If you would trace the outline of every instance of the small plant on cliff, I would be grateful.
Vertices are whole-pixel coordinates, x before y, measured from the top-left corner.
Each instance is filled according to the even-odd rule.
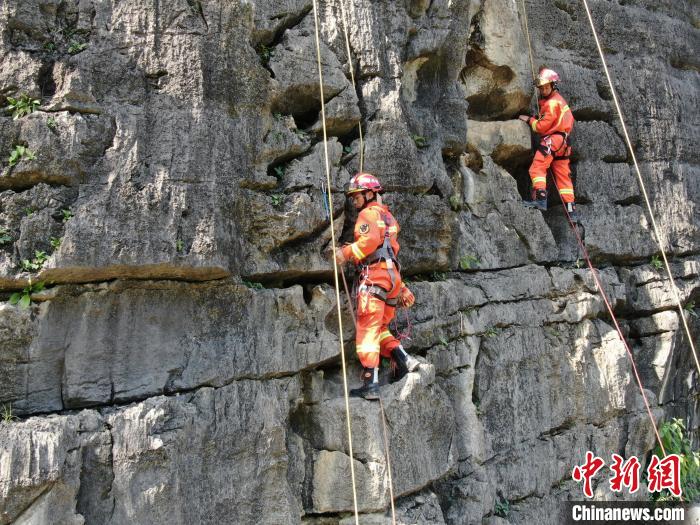
[[[463,270],[473,269],[478,267],[479,257],[467,254],[462,256],[459,261],[459,267]]]
[[[25,259],[21,261],[21,266],[22,270],[30,273],[41,269],[48,258],[48,256],[45,251],[35,250],[35,257],[30,261],[29,259]]]
[[[659,256],[655,255],[651,257],[650,264],[653,268],[657,270],[657,271],[662,269],[663,267],[663,263]]]
[[[68,53],[72,55],[78,54],[82,51],[87,48],[88,44],[86,43],[82,43],[75,41],[71,41],[71,42],[68,49]]]
[[[261,62],[263,66],[267,66],[270,60],[274,55],[273,47],[269,47],[264,44],[260,44],[257,49],[257,52],[260,58]]]
[[[16,145],[13,149],[8,159],[9,166],[15,166],[19,162],[23,160],[36,160],[36,155],[30,149],[22,145]]]
[[[51,52],[55,52],[57,48],[55,43],[51,41],[44,43],[43,48],[46,51]]]
[[[62,218],[62,222],[64,223],[71,219],[73,217],[73,213],[69,208],[65,208],[60,210]]]
[[[2,421],[3,423],[8,424],[13,423],[11,422],[16,421],[19,419],[13,413],[11,405],[3,405],[1,413]]]
[[[54,250],[58,249],[60,247],[62,240],[61,238],[51,237],[50,239],[50,243]]]
[[[277,166],[273,168],[274,175],[278,180],[282,180],[283,177],[285,173],[285,166]]]
[[[692,449],[691,442],[686,432],[686,428],[683,420],[675,418],[670,421],[663,422],[659,430],[660,436],[667,454],[677,454],[680,459],[680,482],[683,501],[694,502],[700,501],[700,452]],[[652,493],[652,499],[659,501],[665,501],[678,500],[667,490],[657,493]],[[660,459],[663,455],[658,444],[654,452]]]
[[[56,130],[58,126],[55,117],[51,116],[52,117],[48,117],[46,124],[48,128],[52,131]]]
[[[40,100],[36,99],[31,99],[27,94],[23,94],[18,98],[7,97],[8,103],[8,109],[12,111],[13,120],[16,120],[35,111],[35,110],[40,104]]]
[[[461,210],[462,208],[462,200],[461,196],[457,194],[454,194],[450,196],[449,201],[450,206],[452,210],[456,212]]]
[[[282,194],[272,194],[271,199],[273,207],[279,207],[283,205],[285,196]]]
[[[16,292],[11,295],[8,302],[12,305],[19,305],[20,308],[25,309],[29,307],[31,303],[31,294],[42,291],[45,285],[44,282],[38,282],[33,284],[30,278],[29,284],[20,292]]]
[[[183,251],[184,247],[184,241],[181,240],[181,239],[177,239],[175,244],[176,250],[179,253]]]
[[[695,311],[695,306],[696,306],[694,301],[689,301],[684,307],[685,312],[694,317],[698,317],[698,315]]]
[[[243,284],[247,287],[254,290],[260,290],[264,289],[264,287],[261,283],[257,282],[253,282],[244,280]]]
[[[495,504],[494,513],[495,515],[503,518],[507,518],[510,513],[511,508],[510,503],[507,499],[499,497]]]
[[[424,148],[428,146],[428,144],[427,139],[423,136],[413,134],[412,138],[415,144],[418,148]]]
[[[9,234],[8,230],[5,228],[0,228],[0,246],[2,246],[12,241],[12,237]]]
[[[500,330],[496,327],[490,327],[484,332],[484,336],[487,337],[492,338],[497,336]]]

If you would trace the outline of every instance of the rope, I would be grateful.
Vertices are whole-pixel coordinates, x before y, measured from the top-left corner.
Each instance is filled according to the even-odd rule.
[[[339,287],[338,266],[334,258],[334,277],[339,331],[340,351],[342,366],[344,395],[350,466],[352,485],[355,525],[359,525],[359,521],[356,482],[354,467],[354,458],[352,442],[351,416],[350,412],[343,333]],[[336,244],[332,196],[331,191],[330,166],[328,152],[325,107],[323,91],[323,81],[321,59],[319,29],[317,9],[317,1],[313,0],[313,7],[315,30],[315,37],[321,106],[324,151],[327,192],[330,217],[331,239],[333,254],[335,254]]]
[[[632,158],[639,183],[648,210],[656,240],[659,246],[673,293],[678,309],[693,355],[698,373],[700,375],[700,365],[693,340],[687,322],[677,289],[664,248],[666,242],[657,226],[646,189],[631,142],[607,65],[599,40],[588,5],[587,0],[583,0],[583,2],[600,57],[622,127],[627,146]]]
[[[634,359],[633,355],[619,325],[608,298],[604,290],[596,270],[592,263],[586,248],[582,240],[577,227],[574,224],[568,211],[562,195],[558,191],[567,220],[575,235],[579,246],[586,260],[588,266],[592,274],[598,290],[605,304],[607,310],[613,322],[619,336],[622,341],[631,363],[634,374],[645,404],[646,409],[653,427],[654,432],[660,447],[664,456],[666,456],[665,448],[662,441],[642,383]],[[525,9],[524,1],[520,0],[523,6],[526,31],[530,53],[530,61],[533,74],[534,76],[534,63],[531,50],[531,46],[529,32],[527,29],[527,12]],[[607,68],[596,35],[596,42],[607,74]],[[610,78],[608,75],[611,89],[622,121],[622,115],[619,109]],[[592,26],[592,22],[586,1],[587,0],[583,0]],[[628,145],[631,152],[632,149],[625,129],[625,135],[628,140]],[[640,183],[643,184],[640,175]],[[649,210],[651,215],[651,209],[649,205]],[[594,34],[595,37],[595,29],[593,28]],[[635,158],[635,167],[637,165]]]
[[[527,12],[524,0],[521,0],[521,3],[524,16],[523,19],[524,23],[524,27],[527,39],[529,54],[529,58],[533,83],[534,83],[537,77],[535,71],[531,41],[529,32]],[[540,116],[539,103],[539,94],[536,86],[534,86],[534,94],[537,102],[536,107],[538,117]]]
[[[567,220],[575,234],[577,241],[595,281],[597,289],[603,299],[608,312],[613,322],[619,336],[629,357],[637,383],[641,393],[658,442],[665,458],[666,452],[657,427],[653,414],[637,369],[633,355],[619,325],[607,295],[604,290],[597,271],[592,263],[586,248],[582,240],[577,227],[572,220],[565,203],[561,194],[559,194]]]
[[[341,12],[341,18],[345,40],[346,50],[347,54],[352,85],[355,93],[357,93],[357,91],[354,74],[354,68],[351,53],[347,28],[346,15],[343,0],[339,0]],[[358,126],[360,146],[360,151],[359,172],[363,173],[364,149],[361,118],[358,122]]]
[[[386,462],[390,493],[392,521],[392,525],[396,525],[396,521],[394,499],[393,485],[391,469],[391,464],[386,426],[386,417],[381,396],[379,400],[382,419],[382,423],[384,443]]]

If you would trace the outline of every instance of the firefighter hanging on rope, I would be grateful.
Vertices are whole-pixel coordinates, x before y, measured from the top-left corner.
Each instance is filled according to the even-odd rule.
[[[413,294],[402,282],[397,256],[399,251],[398,235],[399,226],[387,207],[381,201],[382,188],[378,179],[369,173],[357,173],[345,187],[345,193],[359,213],[354,229],[354,242],[337,249],[335,257],[339,265],[351,260],[361,272],[356,296],[357,304],[356,350],[363,368],[363,386],[350,392],[352,396],[373,400],[379,399],[379,376],[380,356],[393,359],[401,376],[418,368],[419,362],[405,352],[400,342],[389,330],[388,326],[394,316],[396,307],[410,307],[415,301]]]
[[[543,210],[547,210],[547,171],[551,170],[557,188],[572,220],[576,220],[574,190],[571,178],[570,161],[571,152],[570,137],[574,122],[572,113],[567,103],[558,91],[559,74],[552,70],[542,66],[535,81],[539,94],[540,118],[522,115],[517,118],[529,124],[533,132],[541,137],[537,150],[529,170],[532,183],[532,201],[525,201],[526,206]]]

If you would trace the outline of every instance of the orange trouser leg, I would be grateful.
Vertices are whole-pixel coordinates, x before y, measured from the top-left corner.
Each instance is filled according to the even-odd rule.
[[[356,350],[361,364],[366,368],[375,368],[379,366],[380,354],[380,337],[384,314],[385,305],[384,301],[373,296],[365,291],[360,291],[357,298]]]
[[[539,149],[535,154],[531,165],[529,169],[529,173],[532,183],[532,187],[536,190],[546,190],[546,177],[548,169],[552,163],[552,156],[550,155],[545,156]]]
[[[395,313],[395,308],[386,304],[384,311],[383,321],[380,334],[380,352],[382,357],[390,358],[392,350],[400,345],[400,341],[393,335],[389,329],[389,324],[394,317]]]
[[[573,185],[571,178],[570,162],[569,159],[558,160],[554,159],[551,163],[551,170],[553,174],[555,183],[562,197],[563,201],[567,203],[576,201],[575,200]]]

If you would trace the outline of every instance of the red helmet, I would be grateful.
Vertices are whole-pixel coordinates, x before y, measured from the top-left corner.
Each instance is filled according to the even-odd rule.
[[[539,71],[538,76],[534,84],[538,87],[545,85],[549,83],[557,83],[560,79],[559,75],[553,70],[546,68],[541,68]]]
[[[382,193],[383,189],[378,179],[374,176],[368,173],[358,173],[351,178],[350,182],[346,184],[344,190],[346,195],[350,195],[354,193],[366,191],[372,191],[376,193]]]

